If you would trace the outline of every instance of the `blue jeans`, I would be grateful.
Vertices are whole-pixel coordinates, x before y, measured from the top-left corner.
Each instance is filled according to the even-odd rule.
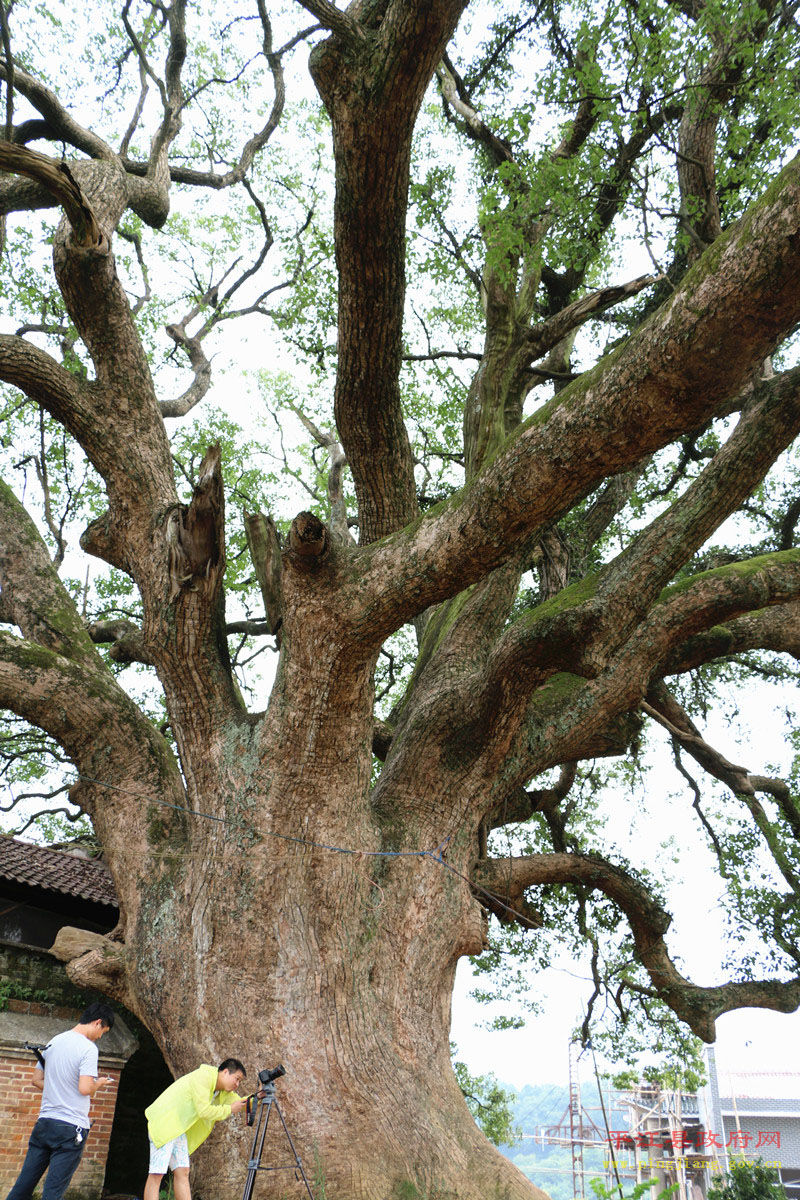
[[[61,1200],[80,1161],[89,1129],[80,1130],[75,1125],[49,1118],[40,1118],[35,1125],[30,1138],[26,1157],[16,1182],[8,1195],[7,1200],[30,1200],[39,1181],[47,1170],[47,1175],[42,1194],[42,1200]],[[82,1134],[80,1142],[75,1142],[78,1132]]]

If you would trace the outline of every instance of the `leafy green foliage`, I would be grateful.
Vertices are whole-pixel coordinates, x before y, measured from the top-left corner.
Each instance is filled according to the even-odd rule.
[[[761,1160],[750,1162],[743,1160],[731,1164],[728,1173],[719,1179],[715,1179],[709,1190],[709,1200],[785,1200],[786,1193],[779,1181],[777,1171],[764,1166]]]
[[[454,1060],[453,1066],[457,1081],[464,1095],[469,1108],[486,1137],[496,1146],[510,1146],[519,1140],[520,1132],[515,1125],[510,1105],[514,1097],[513,1092],[504,1089],[492,1074],[473,1077],[464,1063]],[[457,1048],[451,1047],[452,1054],[457,1053]]]
[[[633,1185],[628,1193],[621,1190],[619,1186],[615,1187],[605,1184],[601,1179],[593,1179],[588,1182],[597,1200],[639,1200],[646,1195],[653,1195],[653,1189],[658,1186],[658,1179],[646,1179]],[[679,1185],[675,1184],[656,1193],[658,1200],[675,1195],[679,1190]]]
[[[652,1012],[648,1017],[646,1053],[661,1052],[661,1061],[640,1062],[645,1046],[630,1046],[632,1030],[628,1027],[625,1038],[627,1050],[622,1053],[619,1041],[613,1034],[607,1039],[609,1050],[606,1057],[615,1062],[630,1061],[638,1054],[640,1060],[636,1068],[613,1074],[612,1081],[614,1087],[620,1089],[634,1088],[642,1079],[667,1090],[696,1094],[707,1082],[706,1067],[702,1043],[696,1038],[687,1035],[682,1027],[663,1032],[653,1039],[654,1016]],[[670,1015],[661,1006],[663,1019]],[[605,1041],[602,1032],[595,1041]],[[673,1033],[677,1033],[677,1040],[673,1040]]]

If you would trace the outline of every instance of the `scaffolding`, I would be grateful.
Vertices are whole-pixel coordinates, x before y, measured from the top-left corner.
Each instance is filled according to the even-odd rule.
[[[570,1149],[573,1196],[578,1200],[586,1199],[586,1150],[601,1152],[607,1184],[618,1183],[624,1178],[639,1183],[648,1178],[658,1178],[662,1189],[677,1183],[679,1200],[701,1200],[706,1188],[697,1186],[696,1172],[687,1167],[681,1148],[697,1134],[702,1124],[698,1096],[657,1087],[643,1080],[630,1089],[615,1089],[609,1084],[605,1102],[600,1081],[596,1079],[599,1103],[588,1107],[582,1093],[579,1065],[581,1046],[576,1040],[569,1043],[569,1077],[567,1105],[557,1125],[540,1128],[537,1138],[541,1145],[561,1146]],[[662,1144],[667,1147],[658,1158],[649,1153],[650,1148]],[[598,1174],[597,1161],[591,1164],[591,1175]],[[609,1119],[616,1125],[616,1129],[609,1129]]]
[[[569,1043],[569,1080],[567,1105],[557,1124],[541,1129],[537,1140],[541,1143],[569,1148],[571,1153],[571,1167],[573,1186],[573,1196],[578,1200],[586,1200],[586,1169],[583,1149],[590,1148],[607,1151],[608,1143],[603,1120],[601,1115],[598,1122],[593,1118],[592,1113],[602,1114],[602,1104],[597,1108],[588,1108],[584,1103],[581,1091],[579,1064],[581,1044],[574,1040]]]
[[[774,1166],[790,1200],[800,1200],[800,1162],[788,1150],[800,1141],[800,1073],[727,1072],[718,1080],[712,1048],[708,1048],[709,1083],[697,1094],[666,1088],[643,1080],[626,1090],[609,1088],[606,1103],[596,1079],[600,1105],[588,1109],[581,1088],[579,1042],[569,1043],[569,1080],[567,1105],[557,1125],[539,1128],[536,1137],[540,1145],[562,1146],[570,1150],[572,1182],[575,1200],[586,1200],[586,1150],[602,1151],[607,1183],[636,1182],[656,1178],[661,1190],[676,1184],[678,1200],[704,1200],[712,1174],[729,1170],[730,1153],[740,1161],[762,1156],[768,1124],[782,1157]],[[777,1141],[779,1128],[784,1130],[784,1145]],[[595,1161],[589,1166],[593,1176],[599,1172]],[[618,1128],[609,1129],[609,1119]]]

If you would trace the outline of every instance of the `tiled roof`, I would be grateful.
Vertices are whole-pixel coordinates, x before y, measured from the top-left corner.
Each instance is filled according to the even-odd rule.
[[[109,873],[102,863],[70,853],[28,843],[9,836],[0,836],[0,880],[3,879],[117,908],[117,900]]]

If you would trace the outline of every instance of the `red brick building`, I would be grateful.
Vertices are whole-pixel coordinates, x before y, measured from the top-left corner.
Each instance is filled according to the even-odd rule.
[[[0,1129],[0,1196],[9,1190],[20,1169],[42,1096],[31,1084],[37,1059],[24,1043],[43,1045],[56,1034],[75,1025],[88,1002],[102,997],[75,989],[60,963],[47,952],[60,928],[67,925],[102,933],[112,930],[118,919],[116,899],[109,875],[102,864],[89,857],[29,844],[0,834]],[[71,1181],[70,1200],[99,1200],[102,1193],[140,1195],[147,1169],[147,1141],[143,1110],[172,1079],[148,1032],[115,1003],[115,1028],[98,1043],[100,1073],[114,1077],[115,1083],[100,1090],[91,1107],[92,1126],[79,1169]]]

